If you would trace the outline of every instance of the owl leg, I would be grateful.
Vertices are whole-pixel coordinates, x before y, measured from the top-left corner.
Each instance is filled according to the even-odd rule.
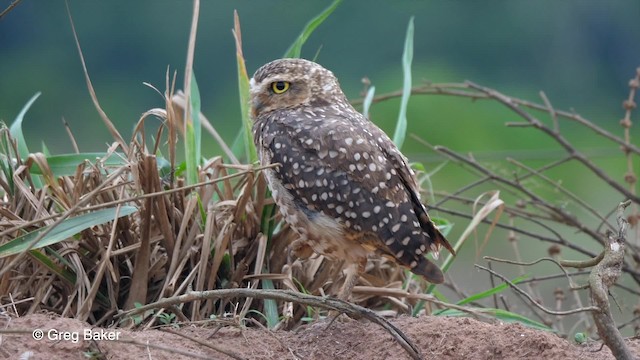
[[[302,239],[297,239],[290,244],[289,248],[292,253],[299,259],[307,259],[313,254],[313,250],[306,240]]]
[[[345,281],[338,294],[338,298],[344,301],[349,301],[351,297],[353,288],[357,282],[360,273],[364,272],[366,264],[367,259],[363,258],[358,262],[348,265],[345,270]]]

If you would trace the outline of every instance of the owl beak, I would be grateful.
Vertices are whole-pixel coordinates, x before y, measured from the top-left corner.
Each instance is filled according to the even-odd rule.
[[[250,92],[251,96],[250,107],[251,107],[250,112],[250,116],[254,119],[255,119],[262,108],[263,106],[262,102],[260,101],[254,92],[256,88],[256,82],[253,77],[252,77],[249,82]]]
[[[264,106],[263,103],[256,98],[251,101],[251,108],[250,113],[251,111],[251,117],[255,119],[258,115],[263,107]]]

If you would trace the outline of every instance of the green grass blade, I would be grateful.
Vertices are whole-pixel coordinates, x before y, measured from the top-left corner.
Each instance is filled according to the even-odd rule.
[[[402,60],[403,68],[403,75],[404,79],[403,84],[403,89],[399,114],[393,138],[393,141],[398,148],[401,148],[406,137],[407,123],[407,119],[406,115],[409,98],[411,94],[412,79],[411,76],[411,67],[413,56],[414,21],[414,17],[411,17],[407,29]]]
[[[249,79],[242,50],[242,43],[239,18],[234,12],[234,29],[233,33],[235,38],[236,48],[236,56],[240,105],[242,125],[242,138],[244,141],[245,158],[251,163],[258,162],[258,157],[257,152],[253,141],[252,132],[253,123],[250,117],[249,112],[250,94]],[[236,151],[236,142],[234,142],[234,155],[239,158],[243,158]]]
[[[70,271],[66,268],[60,266],[54,262],[42,252],[33,250],[29,253],[53,273],[58,275],[60,278],[65,280],[68,284],[73,286],[76,282],[77,275]]]
[[[44,141],[43,140],[41,145],[42,149],[42,153],[46,155],[44,156],[51,156],[51,153],[49,149]]]
[[[553,329],[541,323],[518,314],[507,311],[506,310],[490,308],[474,308],[474,311],[492,316],[504,322],[511,323],[519,323],[525,326],[544,331],[554,331]],[[470,315],[468,313],[453,309],[447,309],[440,314],[441,316],[460,317],[466,317]]]
[[[369,118],[369,112],[375,93],[375,86],[371,86],[368,90],[363,102],[363,115],[367,118]]]
[[[29,152],[24,136],[22,129],[22,124],[26,113],[32,105],[41,94],[42,93],[38,92],[33,96],[31,97],[21,110],[10,127],[10,131],[11,135],[17,142],[18,151],[20,156],[23,160],[29,156]]]
[[[243,124],[237,133],[231,146],[231,150],[236,158],[241,159],[246,158],[246,152],[249,150],[245,146],[245,132],[246,132],[244,120],[243,119]]]
[[[272,299],[264,299],[264,315],[267,323],[267,327],[270,329],[274,328],[278,323],[279,321],[278,306],[276,301]],[[268,279],[262,279],[261,281],[263,289],[271,289],[271,290],[275,289],[274,285],[272,280]]]
[[[8,187],[9,194],[13,197],[15,193],[14,174],[14,167],[15,165],[13,159],[17,156],[14,152],[11,143],[11,139],[10,130],[2,123],[0,126],[0,170],[6,180]]]
[[[485,298],[492,296],[505,290],[509,288],[509,286],[506,282],[501,284],[493,288],[470,296],[456,303],[459,305],[463,305],[472,302],[478,301]],[[528,275],[522,275],[512,280],[512,283],[516,284],[528,278]]]
[[[31,248],[36,249],[51,245],[65,240],[86,229],[112,221],[116,215],[117,208],[109,208],[81,215],[65,220],[53,229],[44,237]],[[0,258],[2,258],[20,253],[26,250],[32,241],[36,239],[40,234],[50,227],[44,227],[16,238],[0,246]],[[138,208],[131,206],[124,206],[120,208],[119,217],[126,216],[136,212]]]
[[[185,152],[187,171],[187,183],[191,184],[199,183],[198,168],[201,158],[201,129],[199,116],[201,107],[199,91],[194,72],[191,75],[189,104],[191,119],[186,119],[186,129]]]
[[[126,165],[126,160],[123,154],[116,153],[110,154],[103,152],[90,152],[92,153],[68,154],[55,155],[46,157],[47,162],[55,177],[70,176],[74,175],[78,165],[86,161],[94,165],[98,161],[99,161],[106,166],[121,166]],[[44,174],[35,162],[30,170],[31,174],[40,175]]]
[[[16,140],[17,144],[18,151],[20,158],[24,161],[28,157],[30,153],[28,149],[24,135],[22,129],[22,124],[26,113],[32,105],[41,94],[41,92],[37,92],[34,96],[31,97],[21,110],[15,119],[10,128],[10,133],[12,137]],[[42,183],[40,179],[36,177],[32,177],[33,185],[37,188],[42,188]]]
[[[294,42],[285,53],[284,56],[286,58],[299,58],[301,54],[302,47],[307,40],[316,28],[325,21],[328,17],[338,6],[343,0],[334,0],[333,3],[310,21],[308,22],[303,30],[299,35]]]
[[[503,291],[509,288],[509,286],[506,282],[487,290],[470,296],[457,302],[456,305],[464,305],[469,303],[474,302],[487,298]],[[513,283],[516,284],[524,280],[529,276],[523,275],[512,280]],[[433,315],[443,315],[448,309],[445,309],[434,312]],[[437,289],[434,289],[433,295],[437,297],[438,292]]]

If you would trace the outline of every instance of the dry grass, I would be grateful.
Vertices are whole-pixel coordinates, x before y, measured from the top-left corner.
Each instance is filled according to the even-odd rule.
[[[241,164],[202,113],[198,120],[220,145],[231,164],[224,163],[222,156],[213,157],[198,166],[195,182],[188,155],[186,169],[175,160],[181,146],[193,151],[198,162],[199,143],[191,144],[194,126],[199,131],[191,101],[197,88],[192,86],[192,65],[199,6],[196,0],[185,72],[185,93],[175,92],[176,76],[167,72],[164,96],[166,107],[148,110],[139,120],[130,141],[125,140],[102,109],[92,84],[70,13],[70,18],[89,93],[100,116],[114,140],[101,159],[88,159],[77,166],[75,172],[58,175],[43,154],[22,152],[7,127],[2,129],[4,167],[0,179],[3,188],[0,227],[0,247],[29,232],[44,229],[20,253],[9,255],[0,251],[0,307],[19,316],[46,310],[101,326],[118,326],[123,324],[116,315],[121,311],[194,291],[241,288],[287,289],[317,295],[335,295],[343,282],[341,264],[331,263],[320,256],[300,261],[289,256],[288,246],[295,236],[277,212],[259,168],[251,164]],[[324,310],[308,308],[283,301],[243,298],[239,299],[204,299],[157,311],[151,316],[124,323],[148,327],[173,321],[196,321],[229,318],[236,322],[252,316],[270,327],[290,327],[321,315]],[[427,283],[406,277],[405,272],[383,259],[372,259],[361,281],[370,291],[354,293],[354,303],[376,309],[409,311],[418,299],[389,297],[388,289],[424,293]],[[42,245],[58,226],[80,216],[104,208],[116,210],[112,221],[101,222],[72,236]],[[236,14],[235,36],[238,45],[241,80],[248,83],[241,52],[239,19]],[[145,123],[148,118],[161,119],[161,126],[153,133],[147,133]],[[134,207],[136,211],[120,218],[118,211],[124,206]],[[377,294],[372,287],[385,287]]]
[[[43,154],[33,154],[22,160],[14,148],[5,153],[17,162],[9,163],[13,178],[2,177],[4,191],[0,232],[0,244],[4,244],[25,233],[52,225],[63,216],[69,219],[98,209],[129,205],[139,209],[134,213],[83,231],[73,237],[46,247],[35,246],[26,253],[0,258],[0,303],[13,305],[4,309],[20,316],[45,310],[103,326],[117,325],[114,316],[125,309],[194,291],[239,288],[269,288],[286,289],[321,295],[336,295],[342,280],[341,268],[319,256],[303,261],[290,258],[287,245],[296,237],[275,211],[272,199],[266,197],[267,187],[259,169],[251,165],[228,165],[219,156],[208,160],[199,170],[199,184],[185,187],[182,177],[174,177],[175,166],[165,175],[156,152],[172,153],[167,147],[177,142],[168,140],[163,133],[179,133],[176,129],[165,131],[172,124],[180,124],[180,112],[173,101],[167,101],[166,109],[153,109],[142,117],[125,152],[116,140],[107,152],[122,157],[120,166],[99,159],[79,164],[74,175],[56,177]],[[193,302],[165,310],[176,315],[176,319],[193,321],[232,316],[239,320],[249,315],[267,323],[259,314],[268,314],[265,301],[276,311],[275,321],[290,327],[300,323],[302,318],[318,316],[320,312],[276,300],[238,299],[231,301],[222,299]],[[405,272],[381,258],[370,262],[362,282],[368,286],[424,291],[426,283],[406,281]],[[387,300],[370,291],[355,293],[355,302],[373,308],[390,305],[392,309],[408,310],[411,304],[397,299]],[[161,129],[153,137],[145,133],[144,122],[149,114],[163,119]],[[32,172],[36,163],[44,174],[44,187],[34,186]],[[1,132],[6,144],[16,144],[5,127]],[[160,316],[150,316],[143,322],[147,327],[157,324]]]

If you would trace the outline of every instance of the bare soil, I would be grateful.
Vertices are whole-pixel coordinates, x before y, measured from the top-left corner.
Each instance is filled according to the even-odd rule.
[[[119,331],[118,340],[84,340],[84,331],[92,327],[77,320],[45,314],[37,314],[19,318],[0,318],[0,329],[5,329],[0,335],[0,359],[100,359],[191,359],[196,358],[233,359],[221,352],[180,336],[160,330],[133,331],[120,329],[106,329],[105,336],[115,336],[114,331]],[[319,322],[299,328],[295,331],[271,331],[253,328],[224,327],[217,331],[213,327],[184,326],[174,331],[197,339],[243,359],[407,359],[407,353],[380,327],[364,320],[346,320],[336,321],[327,328],[328,322]],[[577,345],[551,333],[534,330],[518,324],[490,324],[467,318],[429,317],[412,318],[400,317],[391,321],[417,345],[426,359],[614,359],[607,347],[600,349],[600,343],[591,341],[584,345]],[[47,335],[49,328],[78,335],[78,341],[68,340],[49,340]],[[628,340],[635,356],[640,356],[640,338]],[[35,329],[43,329],[44,340],[34,340],[32,333]],[[94,334],[99,333],[100,329],[94,329]]]

